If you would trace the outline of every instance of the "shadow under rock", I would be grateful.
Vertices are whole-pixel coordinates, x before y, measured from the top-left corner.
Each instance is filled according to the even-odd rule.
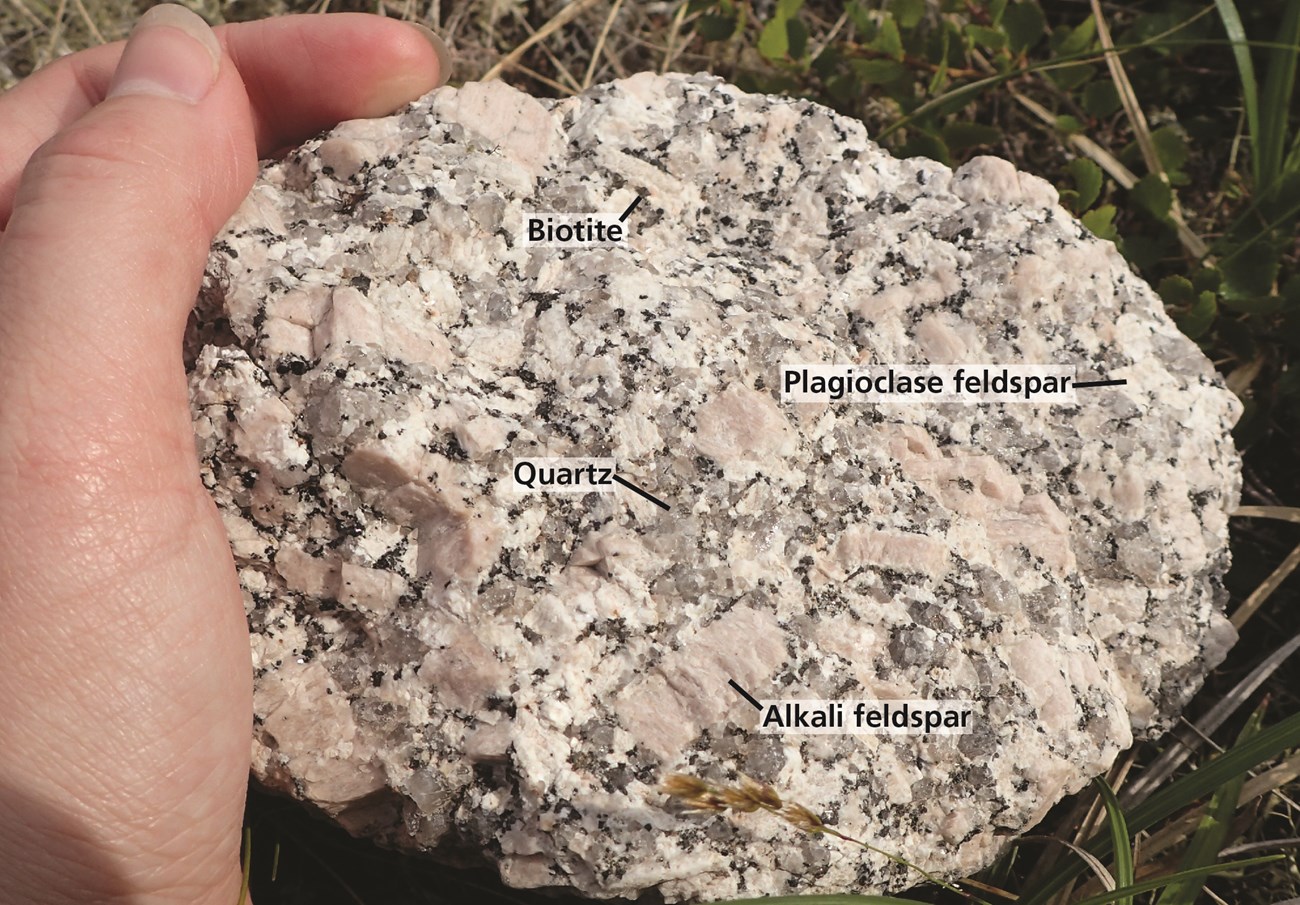
[[[663,899],[654,893],[636,899],[591,900],[568,891],[515,889],[504,886],[494,868],[467,869],[445,866],[425,857],[381,848],[368,840],[355,838],[340,828],[315,815],[301,803],[267,792],[251,781],[244,824],[251,830],[251,863],[250,896],[254,905],[480,905],[589,905],[598,900],[617,905],[661,905]]]

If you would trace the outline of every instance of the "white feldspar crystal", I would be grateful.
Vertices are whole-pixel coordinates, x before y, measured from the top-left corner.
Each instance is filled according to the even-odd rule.
[[[995,158],[976,159],[955,172],[930,160],[896,160],[870,142],[861,124],[804,101],[748,95],[710,78],[641,75],[559,102],[534,100],[498,83],[442,89],[390,119],[347,123],[268,168],[216,246],[193,340],[192,397],[204,474],[229,528],[247,598],[256,678],[255,771],[261,779],[392,845],[493,859],[511,885],[567,885],[600,897],[658,888],[669,901],[795,892],[899,890],[918,878],[882,857],[799,831],[762,813],[728,818],[673,809],[656,786],[673,771],[724,783],[743,771],[841,829],[949,878],[978,868],[1140,735],[1165,728],[1234,639],[1221,611],[1227,516],[1238,496],[1238,460],[1228,433],[1239,407],[1197,348],[1174,328],[1151,289],[1061,207],[1050,185]],[[1127,379],[1127,385],[1080,391],[1077,404],[793,404],[779,398],[782,363],[1073,365],[1080,379]],[[759,735],[759,714],[727,685],[732,679],[760,699],[934,698],[975,702],[975,731],[958,736]],[[511,488],[515,457],[612,457],[621,475],[671,504],[668,512],[632,493],[524,494]],[[620,213],[640,194],[625,246],[588,249],[522,247],[524,212]]]

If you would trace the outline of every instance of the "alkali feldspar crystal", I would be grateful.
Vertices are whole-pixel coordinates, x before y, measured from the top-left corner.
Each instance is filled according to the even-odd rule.
[[[225,517],[246,595],[256,678],[256,775],[392,846],[490,858],[514,886],[567,885],[600,897],[658,888],[669,901],[803,891],[896,890],[918,879],[881,857],[798,831],[760,812],[729,819],[670,808],[656,786],[672,771],[720,781],[751,775],[839,827],[945,877],[975,870],[1140,735],[1165,728],[1234,639],[1221,613],[1227,517],[1238,496],[1238,460],[1228,433],[1239,404],[1120,256],[1063,210],[1048,183],[981,157],[954,171],[926,159],[896,160],[870,142],[861,124],[804,101],[748,95],[709,77],[639,75],[560,102],[535,100],[497,83],[442,89],[390,119],[348,123],[270,166],[216,245],[193,339],[192,399],[204,476]],[[782,363],[1072,365],[1082,379],[1126,379],[1127,385],[1082,391],[1077,404],[789,404],[779,398]],[[730,679],[761,699],[948,698],[977,705],[975,731],[960,736],[765,735]],[[671,504],[668,512],[634,494],[520,494],[510,484],[513,459],[546,456],[612,457],[621,475]],[[641,195],[624,248],[523,247],[524,213],[618,213]]]

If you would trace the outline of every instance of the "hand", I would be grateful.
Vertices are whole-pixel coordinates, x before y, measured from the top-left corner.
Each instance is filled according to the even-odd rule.
[[[251,743],[251,665],[241,596],[221,520],[199,481],[181,354],[182,333],[202,276],[210,242],[253,184],[259,158],[345,119],[385,114],[445,81],[445,61],[417,30],[401,22],[363,15],[300,16],[212,29],[179,6],[150,9],[127,40],[60,59],[0,97],[0,853],[0,898],[5,902],[235,903],[239,887],[238,846]]]

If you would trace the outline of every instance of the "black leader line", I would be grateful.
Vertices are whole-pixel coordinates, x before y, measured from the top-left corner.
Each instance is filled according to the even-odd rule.
[[[729,679],[728,684],[741,695],[751,704],[757,709],[761,711],[763,709],[761,703],[740,686],[734,679]]]
[[[660,507],[666,511],[670,511],[670,506],[666,503],[634,484],[626,480],[617,474],[612,475],[613,480],[638,494],[642,497]]]
[[[625,221],[633,212],[642,201],[642,196],[637,195],[633,202],[632,202],[618,218],[620,222]]]
[[[1074,382],[1074,388],[1076,389],[1127,385],[1128,381],[1125,379],[1116,379],[1114,380],[1104,380],[1085,382]]]

